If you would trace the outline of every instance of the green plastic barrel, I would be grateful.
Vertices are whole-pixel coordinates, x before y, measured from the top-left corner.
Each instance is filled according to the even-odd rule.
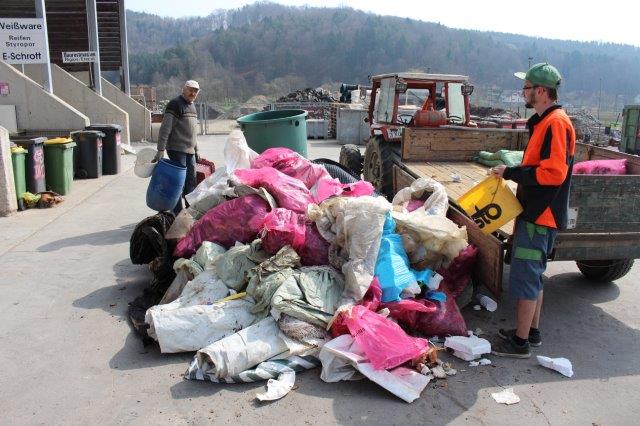
[[[66,195],[71,192],[74,172],[73,149],[76,145],[71,138],[59,138],[46,141],[44,144],[45,170],[47,170],[46,179],[46,185],[48,189],[62,195]]]
[[[307,139],[306,118],[308,111],[297,109],[295,110],[283,110],[253,113],[239,118],[237,120],[244,134],[250,148],[259,153],[273,147],[284,147],[292,149],[305,157],[307,156]]]
[[[27,191],[26,184],[26,150],[20,147],[11,148],[12,156],[12,162],[16,197],[18,201],[18,206],[20,210],[23,210],[22,201],[22,194]]]

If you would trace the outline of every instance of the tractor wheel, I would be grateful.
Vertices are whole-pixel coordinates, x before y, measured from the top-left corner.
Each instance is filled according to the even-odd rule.
[[[359,176],[362,174],[363,162],[363,157],[357,145],[351,144],[347,144],[342,146],[341,151],[340,149],[339,163],[346,168],[355,176]]]
[[[375,189],[389,199],[393,196],[393,165],[396,163],[400,164],[400,149],[399,144],[394,144],[386,141],[381,137],[376,137],[369,140],[366,147],[364,159],[363,175],[365,180],[371,182]]]
[[[626,275],[632,267],[634,263],[634,259],[620,259],[616,260],[586,260],[576,261],[577,266],[583,275],[589,280],[599,282],[612,282]]]

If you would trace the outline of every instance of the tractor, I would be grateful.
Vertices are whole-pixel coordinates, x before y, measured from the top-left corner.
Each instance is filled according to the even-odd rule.
[[[396,73],[372,76],[371,96],[369,104],[368,115],[365,119],[370,125],[370,138],[367,143],[363,159],[357,146],[350,144],[342,146],[339,162],[357,175],[363,174],[363,178],[373,184],[376,190],[387,197],[393,197],[393,164],[400,164],[401,138],[405,127],[457,127],[461,126],[470,127],[474,126],[470,120],[469,97],[473,91],[473,86],[469,84],[469,77],[461,75],[429,74],[421,73]]]

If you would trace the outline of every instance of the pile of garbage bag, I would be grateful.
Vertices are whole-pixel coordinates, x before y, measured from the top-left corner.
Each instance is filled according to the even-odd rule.
[[[434,180],[421,181],[404,191],[391,203],[376,194],[368,181],[339,182],[324,169],[286,148],[271,148],[259,155],[248,147],[240,130],[232,132],[225,147],[225,163],[186,196],[190,206],[174,219],[171,213],[161,213],[141,221],[131,238],[131,258],[134,263],[155,263],[164,280],[155,276],[152,297],[132,302],[134,312],[145,308],[143,322],[138,312],[136,329],[142,330],[146,339],[157,341],[162,353],[197,351],[185,374],[186,379],[228,383],[269,380],[267,392],[257,396],[261,401],[281,398],[293,387],[296,373],[321,366],[321,379],[330,382],[366,377],[408,402],[415,400],[433,377],[428,362],[437,369],[435,349],[427,338],[435,336],[467,335],[466,326],[455,300],[468,284],[478,249],[468,245],[466,231],[445,217],[448,206],[445,189]]]

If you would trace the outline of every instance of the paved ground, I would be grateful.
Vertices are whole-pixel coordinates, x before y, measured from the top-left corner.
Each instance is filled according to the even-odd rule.
[[[447,380],[430,384],[418,400],[409,405],[367,381],[330,384],[321,381],[316,370],[298,375],[297,389],[280,401],[260,405],[253,402],[255,392],[263,390],[263,384],[229,385],[185,381],[181,378],[193,354],[162,355],[156,346],[144,348],[131,331],[126,319],[127,302],[139,294],[151,276],[145,267],[130,265],[127,241],[136,222],[153,213],[144,204],[147,181],[135,177],[132,172],[133,157],[127,155],[121,175],[74,183],[74,192],[64,204],[54,209],[24,212],[0,220],[0,284],[0,408],[3,424],[200,424],[214,422],[228,424],[463,424],[635,424],[640,397],[640,325],[638,267],[616,283],[597,285],[584,281],[572,262],[550,263],[543,321],[544,345],[534,353],[570,358],[576,374],[571,380],[536,365],[535,360],[510,361],[493,358],[495,366],[471,368],[453,359],[460,374]],[[505,297],[496,313],[463,311],[470,327],[492,332],[511,323],[513,304]],[[221,161],[224,136],[202,138],[201,150],[210,160]],[[337,159],[338,147],[331,141],[311,141],[311,156]],[[497,405],[489,394],[511,386],[522,401],[514,406]]]

